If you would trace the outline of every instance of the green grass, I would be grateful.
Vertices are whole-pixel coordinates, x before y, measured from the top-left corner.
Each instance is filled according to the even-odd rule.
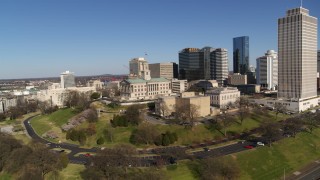
[[[240,165],[243,173],[243,179],[247,179],[248,176],[252,179],[279,179],[283,174],[285,169],[286,173],[289,174],[315,160],[320,158],[320,144],[319,140],[320,136],[320,129],[316,129],[313,134],[305,133],[307,132],[299,133],[296,138],[287,138],[280,141],[276,143],[271,147],[261,147],[255,150],[252,150],[237,154],[236,158]]]
[[[65,180],[82,180],[81,175],[80,177],[80,172],[84,170],[85,169],[84,165],[72,164],[69,163],[67,167],[66,168],[59,172],[59,176],[58,179]],[[57,179],[57,178],[52,177],[52,174],[48,173],[50,174],[46,175],[46,180]]]
[[[12,180],[13,178],[11,175],[3,172],[1,173],[0,174],[0,180]]]
[[[51,114],[50,115],[48,119],[49,121],[53,122],[56,126],[60,127],[64,124],[68,122],[67,121],[71,118],[77,114],[73,111],[73,110],[69,108],[64,108],[66,109],[61,109]]]
[[[173,180],[191,180],[196,179],[193,176],[193,175],[188,167],[187,162],[188,164],[188,160],[182,160],[184,161],[179,161],[176,169],[172,170],[166,166],[165,171],[168,177]]]

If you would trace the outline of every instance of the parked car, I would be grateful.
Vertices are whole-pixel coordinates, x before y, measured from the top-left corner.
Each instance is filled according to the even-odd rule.
[[[263,146],[266,145],[262,142],[257,142],[257,145],[259,146]]]
[[[252,149],[255,148],[251,145],[247,145],[245,146],[244,147],[244,148],[248,149]]]
[[[89,157],[91,157],[91,154],[90,153],[86,153],[85,155],[84,153],[84,156]]]
[[[206,147],[202,148],[205,150],[203,151],[209,152],[210,150],[210,149]]]

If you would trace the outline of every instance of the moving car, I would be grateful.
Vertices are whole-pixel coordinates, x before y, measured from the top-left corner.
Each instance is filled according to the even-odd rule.
[[[255,148],[251,145],[247,145],[245,146],[244,147],[244,148],[251,149]]]

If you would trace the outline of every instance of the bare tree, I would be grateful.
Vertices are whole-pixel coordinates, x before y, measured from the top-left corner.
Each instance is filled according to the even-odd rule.
[[[284,113],[286,110],[286,106],[281,103],[277,102],[274,104],[274,108],[276,115],[276,121],[279,113]]]
[[[263,123],[260,127],[262,131],[262,137],[264,137],[268,143],[271,148],[271,146],[272,142],[278,139],[281,135],[280,129],[280,125],[279,123],[271,122],[265,122],[267,123]]]
[[[169,111],[169,109],[165,102],[160,102],[159,107],[160,112],[163,117],[167,116],[167,115]]]
[[[220,119],[221,127],[223,128],[224,132],[224,136],[227,136],[227,128],[231,126],[235,121],[235,118],[233,117],[229,114],[228,114],[226,110],[222,110],[222,114],[220,115]]]

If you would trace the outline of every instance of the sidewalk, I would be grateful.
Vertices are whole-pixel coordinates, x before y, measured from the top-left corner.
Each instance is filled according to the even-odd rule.
[[[286,180],[307,180],[320,179],[320,160],[316,160],[300,169],[290,174]]]

